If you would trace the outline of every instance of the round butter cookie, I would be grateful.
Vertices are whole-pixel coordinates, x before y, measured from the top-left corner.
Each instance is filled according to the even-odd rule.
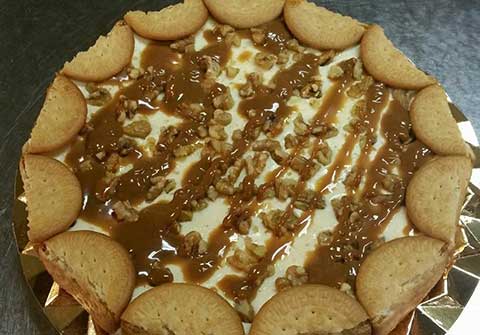
[[[96,82],[106,80],[119,72],[128,65],[131,61],[134,49],[134,36],[130,27],[124,21],[119,21],[107,35],[99,37],[94,45],[86,51],[80,52],[69,62],[65,62],[62,73],[74,79],[82,81],[94,81]]]
[[[76,220],[81,208],[82,202],[82,192],[80,184],[75,175],[62,163],[54,159],[48,157],[37,155],[28,154],[23,157],[20,167],[20,170],[26,196],[28,216],[28,237],[31,242],[40,242],[68,229],[71,224]]]
[[[359,42],[365,30],[361,23],[350,17],[332,12],[323,7],[317,6],[313,3],[303,0],[287,0],[284,9],[284,15],[285,21],[289,28],[297,39],[306,44],[312,47],[320,49],[327,49],[342,50],[352,46]]]
[[[75,84],[64,76],[58,74],[48,89],[44,103],[31,134],[30,138],[25,147],[25,151],[29,153],[42,153],[52,151],[62,147],[75,137],[85,124],[87,112],[87,106],[84,96]]]
[[[159,11],[144,12],[140,11],[130,11],[124,17],[125,20],[137,34],[143,37],[158,40],[173,40],[185,37],[194,33],[200,29],[206,21],[208,17],[208,12],[202,0],[185,0],[184,2],[167,7]]]
[[[468,155],[468,148],[462,137],[461,133],[454,118],[451,113],[446,95],[443,89],[438,85],[430,85],[417,93],[410,107],[410,116],[414,132],[417,138],[427,145],[436,153],[440,155]]]
[[[374,78],[391,86],[396,88],[411,89],[418,90],[435,83],[435,79],[427,75],[416,67],[401,51],[396,48],[390,40],[386,37],[382,28],[377,25],[372,25],[366,31],[361,41],[360,50],[361,58],[366,69]]]
[[[266,335],[283,334],[287,335],[308,334],[338,334],[346,332],[354,334],[366,335],[371,334],[371,327],[368,321],[368,315],[359,303],[352,297],[334,288],[322,285],[303,285],[282,291],[265,303],[256,315],[251,328],[250,335]]]
[[[444,241],[450,244],[454,243],[456,234],[458,229],[458,222],[462,205],[465,198],[468,184],[472,170],[472,165],[471,161],[468,157],[454,156],[447,156],[443,157],[438,157],[424,164],[414,175],[407,188],[406,197],[406,205],[408,215],[415,227],[426,234]]]
[[[356,282],[356,291],[358,299],[369,314],[376,335],[387,335],[396,327],[398,323],[406,317],[408,313],[416,307],[441,278],[448,263],[449,258],[443,241],[423,236],[405,237],[390,241],[373,250],[366,258],[360,267]]]
[[[223,23],[230,25],[236,28],[251,28],[265,23],[274,19],[280,15],[284,6],[285,0],[252,0],[248,1],[238,0],[204,0],[205,4],[214,18]]]
[[[194,284],[170,283],[156,287],[142,294],[131,303],[122,315],[122,332],[127,335],[140,334],[148,335],[163,334],[189,335],[193,333],[198,334],[223,335],[244,335],[243,327],[240,318],[237,313],[225,300],[212,290]]]
[[[119,243],[102,234],[90,231],[73,231],[60,234],[44,242],[39,251],[40,258],[47,270],[58,284],[78,301],[89,313],[96,324],[109,333],[115,332],[119,328],[120,315],[130,301],[135,284],[135,269],[128,253]]]

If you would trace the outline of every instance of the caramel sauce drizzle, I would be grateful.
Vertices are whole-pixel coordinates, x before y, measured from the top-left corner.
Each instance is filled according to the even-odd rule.
[[[281,133],[283,122],[296,111],[286,103],[294,91],[307,84],[326,60],[320,55],[306,54],[291,66],[278,72],[272,80],[273,85],[258,85],[252,97],[241,100],[237,112],[247,119],[240,138],[233,141],[233,149],[226,155],[205,155],[189,168],[171,201],[150,204],[139,212],[139,219],[134,222],[117,222],[113,215],[112,205],[118,200],[128,200],[135,206],[145,201],[151,177],[166,176],[175,168],[174,150],[182,146],[202,142],[196,131],[199,126],[207,126],[213,115],[212,99],[226,91],[226,87],[217,83],[208,91],[201,87],[206,75],[198,63],[203,56],[211,56],[224,68],[231,55],[230,46],[219,36],[208,30],[204,35],[210,45],[199,51],[182,54],[175,52],[165,43],[151,43],[142,53],[141,68],[153,67],[150,74],[121,89],[113,98],[111,102],[95,113],[89,122],[90,129],[74,143],[65,160],[74,170],[82,185],[84,202],[80,218],[107,230],[110,235],[129,250],[136,267],[139,284],[148,283],[155,286],[174,279],[165,266],[171,264],[180,265],[186,282],[203,283],[220,267],[235,234],[234,222],[241,216],[245,217],[254,216],[262,200],[262,191],[273,185],[275,179],[284,175],[294,157],[299,154],[306,142],[301,142],[290,154],[287,160],[271,173],[271,178],[257,188],[253,177],[246,177],[242,182],[241,190],[227,199],[231,207],[222,224],[209,235],[207,253],[194,256],[182,255],[181,248],[183,237],[178,231],[179,214],[193,202],[205,198],[208,188],[245,154],[256,139],[259,130],[269,121],[272,125],[271,138]],[[361,221],[351,225],[347,217],[337,217],[339,223],[335,229],[331,246],[320,246],[311,253],[305,264],[311,281],[334,286],[342,282],[352,282],[369,245],[378,238],[387,222],[403,202],[405,187],[418,164],[431,154],[418,140],[408,144],[400,143],[398,136],[409,134],[410,126],[407,112],[394,100],[381,121],[381,132],[387,140],[371,163],[368,157],[372,147],[367,143],[355,165],[366,174],[364,188],[348,195],[369,199],[360,210]],[[178,132],[172,143],[160,137],[154,155],[150,158],[138,147],[120,160],[122,166],[131,165],[131,169],[120,176],[114,193],[104,179],[108,174],[105,165],[94,158],[101,151],[108,156],[122,148],[123,129],[116,112],[124,99],[137,101],[139,114],[164,113],[179,118]],[[314,210],[309,208],[299,219],[295,231],[281,237],[273,235],[267,242],[267,254],[246,276],[228,275],[217,284],[233,300],[252,300],[268,271],[268,267],[280,258],[299,232],[311,221]],[[352,74],[353,60],[342,63],[346,74],[335,82],[325,95],[321,106],[311,122],[310,129],[323,123],[335,123],[337,113],[343,106],[346,99],[345,92],[353,82]],[[354,132],[347,136],[345,143],[317,186],[319,198],[329,192],[329,186],[337,182],[341,172],[351,161],[351,154],[360,135]],[[366,97],[368,114],[363,122],[368,126],[367,137],[377,132],[381,112],[388,100],[388,89],[376,82],[369,89]],[[257,49],[278,55],[292,37],[281,20],[265,24],[266,39]],[[390,171],[396,160],[401,162],[398,167],[401,184],[387,203],[378,204],[371,201],[376,195],[383,176]],[[205,107],[202,118],[189,114],[180,106],[197,102]],[[295,193],[300,194],[304,189],[309,176],[301,174]],[[295,195],[285,209],[284,220],[293,213]],[[149,95],[155,90],[164,91],[164,97],[160,102]],[[80,165],[87,160],[92,161],[92,169],[84,170]],[[241,38],[250,38],[249,32],[239,31]],[[254,116],[248,113],[251,109],[256,111]],[[315,145],[311,156],[319,149]]]

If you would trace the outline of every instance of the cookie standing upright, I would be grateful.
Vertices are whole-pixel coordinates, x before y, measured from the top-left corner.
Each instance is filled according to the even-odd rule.
[[[468,147],[463,139],[456,122],[451,113],[448,101],[445,93],[439,85],[430,85],[417,93],[410,107],[410,114],[413,130],[417,138],[430,147],[436,154],[443,155],[469,155]]]
[[[109,333],[115,332],[119,326],[120,316],[131,298],[135,284],[135,269],[128,252],[118,243],[105,235],[89,231],[73,231],[60,234],[44,242],[39,249],[39,256],[45,267],[57,283],[77,300],[87,311],[92,317],[96,324]]]
[[[144,12],[140,11],[131,11],[126,14],[124,18],[136,33],[143,37],[158,40],[173,40],[183,38],[194,33],[200,29],[206,21],[208,17],[208,12],[202,0],[186,0],[182,3],[167,7],[159,11]]]
[[[71,61],[65,63],[61,73],[74,79],[82,81],[94,81],[96,82],[105,80],[113,76],[130,64],[133,55],[134,47],[134,36],[130,27],[124,21],[118,21],[106,36],[99,37],[95,44],[86,51],[79,52]]]
[[[81,208],[82,202],[82,192],[80,184],[75,175],[62,163],[54,159],[48,157],[37,155],[28,154],[24,156],[20,165],[20,170],[24,187],[27,204],[28,218],[28,224],[29,228],[28,233],[29,240],[33,242],[41,242],[63,231],[67,230],[72,223],[76,220]]]
[[[280,292],[263,305],[257,314],[253,322],[250,335],[292,334],[334,334],[347,333],[367,335],[371,333],[371,327],[368,320],[368,316],[360,304],[352,297],[332,287],[321,285],[303,285]]]
[[[369,315],[376,335],[388,335],[408,313],[416,307],[441,278],[449,260],[449,255],[445,247],[445,243],[439,240],[423,236],[405,237],[390,241],[373,250],[362,263],[356,279],[356,293],[359,300]]]
[[[280,15],[284,6],[285,0],[252,0],[248,1],[238,0],[204,0],[205,3],[213,17],[219,21],[237,28],[249,28],[258,26],[274,19]]]
[[[407,188],[406,199],[407,214],[416,228],[428,235],[442,240],[453,246],[455,241],[455,237],[459,228],[459,218],[462,205],[465,198],[468,184],[472,170],[472,164],[470,158],[463,156],[447,156],[443,157],[438,157],[424,164],[414,175]]]
[[[209,289],[190,284],[171,283],[161,285],[142,294],[131,303],[122,315],[122,332],[127,335],[142,334],[149,335],[160,334],[165,332],[175,334],[187,334],[191,332],[218,335],[228,334],[233,335],[243,335],[244,333],[240,317],[228,303],[216,293]]]
[[[47,91],[46,97],[40,113],[32,130],[29,141],[25,144],[24,151],[35,154],[48,152],[59,149],[66,145],[75,137],[85,124],[87,112],[87,107],[85,99],[83,95],[76,85],[66,77],[61,75],[57,75]]]
[[[315,48],[322,49],[327,49],[342,50],[352,46],[359,42],[365,30],[362,24],[353,18],[332,12],[323,7],[317,6],[313,3],[305,0],[287,0],[284,9],[284,15],[285,21],[289,28],[297,39],[306,44]]]
[[[380,26],[374,24],[367,29],[361,41],[360,48],[361,58],[366,69],[374,78],[391,86],[396,88],[411,89],[421,89],[427,86],[435,83],[435,79],[418,69],[401,51],[397,49],[389,39],[385,36],[384,31]]]

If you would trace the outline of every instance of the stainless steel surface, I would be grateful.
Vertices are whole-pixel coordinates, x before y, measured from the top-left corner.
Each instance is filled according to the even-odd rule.
[[[21,147],[28,135],[42,103],[45,91],[55,72],[78,51],[86,48],[95,41],[98,35],[107,32],[113,23],[127,10],[133,8],[156,8],[160,8],[173,1],[83,1],[79,2],[18,0],[14,1],[0,0],[0,39],[1,43],[0,78],[0,177],[2,184],[0,190],[0,252],[2,256],[0,275],[0,334],[56,334],[32,302],[32,296],[22,276],[11,226],[12,205],[15,175]],[[439,78],[453,100],[472,122],[476,130],[480,130],[480,114],[478,108],[480,104],[480,82],[478,78],[480,70],[480,1],[445,0],[417,1],[392,1],[339,0],[335,1],[316,1],[330,8],[355,17],[363,21],[380,23],[384,27],[388,36],[420,67]],[[471,289],[470,282],[465,280],[465,288],[451,288],[462,294]],[[436,306],[427,306],[431,311]],[[454,274],[463,272],[455,270]]]

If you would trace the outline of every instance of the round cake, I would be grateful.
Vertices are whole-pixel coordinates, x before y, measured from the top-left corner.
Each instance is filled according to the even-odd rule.
[[[60,70],[46,93],[45,101],[23,152],[20,168],[28,214],[28,252],[38,257],[54,281],[48,304],[65,298],[90,314],[89,334],[250,334],[254,335],[339,334],[390,334],[423,301],[451,267],[463,242],[458,222],[471,175],[474,156],[452,116],[446,94],[436,79],[420,70],[389,40],[380,26],[357,21],[304,0],[189,0],[154,12],[130,11],[90,48],[79,53]]]

